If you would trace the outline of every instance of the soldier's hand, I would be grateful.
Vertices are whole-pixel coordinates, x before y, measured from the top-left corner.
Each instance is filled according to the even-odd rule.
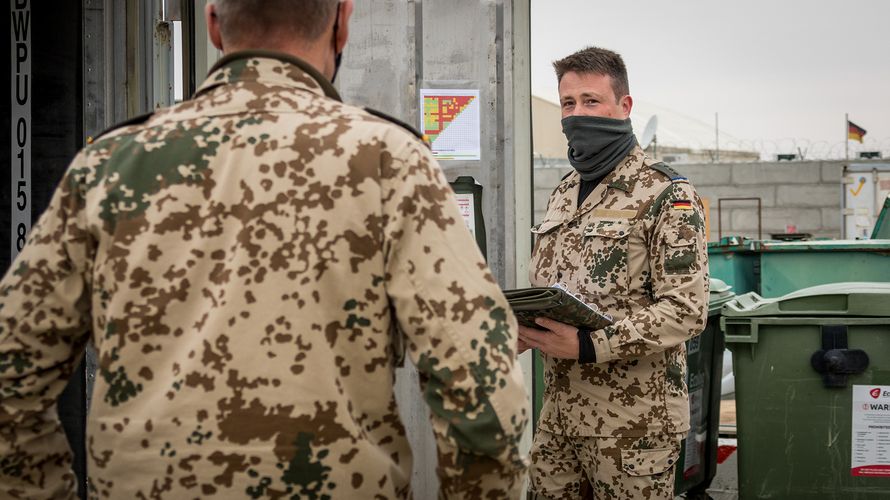
[[[555,358],[577,360],[579,355],[579,345],[577,335],[577,328],[548,318],[536,318],[536,322],[542,329],[531,328],[520,325],[519,330],[520,342],[525,344]]]
[[[521,354],[528,350],[532,348],[532,347],[525,342],[520,338],[518,340],[518,354]],[[520,329],[525,328],[520,325]]]

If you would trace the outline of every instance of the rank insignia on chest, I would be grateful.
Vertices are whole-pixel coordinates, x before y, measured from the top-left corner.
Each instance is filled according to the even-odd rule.
[[[676,210],[693,210],[691,201],[687,200],[676,200],[672,202],[672,208]]]

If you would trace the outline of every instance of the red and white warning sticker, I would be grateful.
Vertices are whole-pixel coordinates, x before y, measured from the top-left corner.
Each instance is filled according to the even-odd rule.
[[[877,386],[853,385],[851,474],[855,476],[884,477],[890,477],[890,386]]]

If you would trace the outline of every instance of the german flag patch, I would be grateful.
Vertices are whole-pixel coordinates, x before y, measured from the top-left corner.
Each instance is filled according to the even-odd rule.
[[[691,201],[687,200],[676,200],[672,202],[672,208],[676,210],[694,210]]]

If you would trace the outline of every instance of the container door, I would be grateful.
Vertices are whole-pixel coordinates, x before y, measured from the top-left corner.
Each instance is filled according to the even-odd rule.
[[[844,198],[844,235],[846,239],[867,239],[871,233],[874,222],[875,210],[875,174],[870,171],[856,171],[851,167],[843,178]]]

